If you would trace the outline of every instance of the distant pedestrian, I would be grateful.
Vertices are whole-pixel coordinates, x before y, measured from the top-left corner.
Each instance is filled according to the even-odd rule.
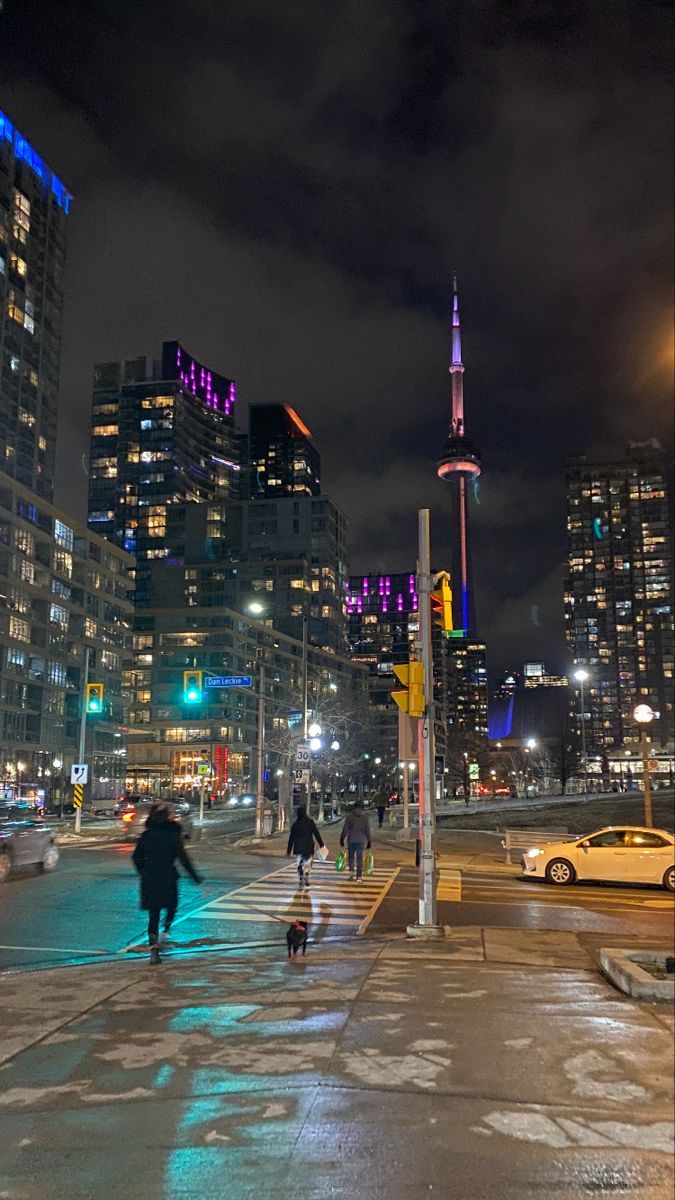
[[[298,882],[299,888],[310,888],[310,878],[314,855],[314,846],[316,841],[319,847],[324,847],[324,843],[315,823],[307,814],[304,805],[297,808],[296,819],[291,827],[287,848],[287,856],[295,854],[297,858]]]
[[[157,802],[152,805],[142,833],[132,855],[132,860],[140,876],[140,907],[148,913],[148,931],[151,963],[160,962],[159,946],[167,940],[178,905],[178,874],[175,864],[177,859],[196,884],[200,884],[203,880],[194,867],[186,851],[180,826],[173,818],[170,807],[165,802]],[[161,935],[159,929],[162,909],[165,913]]]
[[[358,881],[362,880],[363,868],[363,850],[371,848],[371,836],[368,816],[364,810],[363,801],[357,800],[352,811],[348,815],[345,821],[340,838],[340,844],[343,848],[346,840],[348,849],[349,879]]]
[[[378,827],[382,828],[386,811],[388,804],[388,799],[386,794],[383,790],[379,790],[375,795],[373,802],[378,814]]]

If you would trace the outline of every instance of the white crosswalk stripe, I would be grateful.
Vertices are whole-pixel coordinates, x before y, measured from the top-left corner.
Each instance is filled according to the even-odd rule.
[[[314,863],[309,890],[299,890],[295,865],[290,864],[268,875],[214,899],[190,914],[190,921],[226,922],[287,923],[295,919],[306,920],[310,926],[335,927],[354,930],[370,919],[398,873],[398,869],[373,868],[373,874],[358,882],[350,881],[346,874],[336,872],[333,863]]]

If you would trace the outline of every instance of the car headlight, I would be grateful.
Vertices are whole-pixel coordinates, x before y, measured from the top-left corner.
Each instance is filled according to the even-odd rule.
[[[542,854],[544,852],[539,848],[533,848],[525,852],[525,857],[530,858],[534,858]]]

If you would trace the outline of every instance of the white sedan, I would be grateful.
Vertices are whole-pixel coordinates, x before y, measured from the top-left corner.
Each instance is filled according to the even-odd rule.
[[[572,841],[552,843],[526,851],[521,860],[523,876],[542,878],[553,884],[565,885],[584,880],[660,885],[670,891],[675,891],[675,837],[664,830],[627,826],[621,827],[609,827]]]

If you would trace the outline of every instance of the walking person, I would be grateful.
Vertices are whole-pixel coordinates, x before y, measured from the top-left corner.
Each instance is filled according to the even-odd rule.
[[[378,827],[382,828],[386,811],[388,806],[388,798],[386,793],[380,788],[376,793],[373,802],[378,814]]]
[[[304,805],[297,808],[296,818],[291,827],[287,848],[287,856],[297,855],[298,884],[300,888],[309,889],[311,870],[313,862],[315,842],[323,849],[324,843],[315,822],[307,814]]]
[[[142,833],[132,855],[132,860],[140,877],[140,907],[148,913],[148,933],[151,963],[155,964],[160,962],[159,946],[166,942],[178,905],[178,874],[175,864],[177,859],[196,884],[200,884],[203,880],[194,867],[186,851],[180,826],[173,817],[169,806],[162,801],[152,805]],[[159,930],[162,909],[165,913],[162,934]]]
[[[371,835],[368,815],[364,810],[363,801],[359,798],[355,803],[353,810],[349,813],[345,821],[340,838],[340,844],[343,848],[346,840],[348,849],[348,856],[349,876],[350,880],[361,881],[363,873],[363,850],[371,848]]]

